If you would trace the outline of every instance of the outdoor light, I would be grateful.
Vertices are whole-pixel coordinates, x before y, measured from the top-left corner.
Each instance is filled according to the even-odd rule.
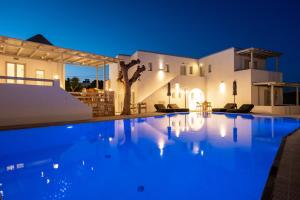
[[[158,72],[158,78],[159,80],[163,80],[164,78],[164,71],[160,70]]]
[[[163,62],[161,60],[159,63],[159,70],[164,71]]]
[[[222,94],[224,94],[226,89],[225,85],[226,84],[222,81],[219,86],[219,89]]]
[[[54,162],[53,167],[54,169],[58,169],[59,168],[59,164],[55,163]]]
[[[53,78],[57,80],[58,78],[59,80],[59,76],[58,75],[54,75]]]
[[[203,63],[198,64],[201,66],[199,67],[203,67]]]

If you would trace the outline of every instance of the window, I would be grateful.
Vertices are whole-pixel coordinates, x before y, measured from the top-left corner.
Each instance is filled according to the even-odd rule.
[[[7,76],[16,77],[24,77],[25,73],[25,65],[23,64],[11,63],[7,63],[6,66],[6,72]],[[24,84],[24,80],[15,80],[11,79],[9,80],[8,78],[7,83],[14,83],[16,82],[18,84]]]
[[[189,69],[189,74],[193,74],[193,67],[191,65]]]
[[[212,67],[210,63],[208,66],[208,72],[210,73],[212,71]]]
[[[39,79],[44,79],[45,78],[44,75],[44,71],[42,70],[36,70],[36,78]],[[37,81],[36,84],[39,85],[44,85],[44,82],[41,81]]]
[[[186,75],[186,66],[181,66],[180,71],[181,76],[182,75]]]
[[[166,64],[166,72],[170,72],[170,69],[168,64]]]
[[[152,71],[152,63],[150,63],[152,62],[148,63],[148,71]]]

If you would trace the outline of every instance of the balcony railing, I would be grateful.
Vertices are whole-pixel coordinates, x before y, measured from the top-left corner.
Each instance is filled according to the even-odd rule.
[[[0,84],[13,84],[30,85],[48,86],[54,86],[56,81],[57,81],[59,86],[59,80],[45,79],[36,78],[18,77],[4,76],[0,76]]]

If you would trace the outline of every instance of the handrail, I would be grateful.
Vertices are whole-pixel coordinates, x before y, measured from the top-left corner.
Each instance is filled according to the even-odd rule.
[[[49,82],[52,82],[53,84],[54,80],[50,79],[46,79],[34,78],[20,77],[4,76],[0,76],[0,79],[9,79],[18,80],[33,81]]]

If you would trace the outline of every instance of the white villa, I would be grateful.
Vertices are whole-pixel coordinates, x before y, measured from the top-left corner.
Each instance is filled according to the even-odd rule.
[[[104,110],[109,108],[106,93],[114,93],[113,109],[107,112],[120,113],[123,106],[123,87],[117,80],[120,59],[128,63],[131,59],[140,59],[141,64],[145,65],[147,69],[132,87],[132,104],[146,103],[148,112],[155,111],[154,104],[161,103],[166,105],[170,102],[175,103],[179,106],[188,108],[192,111],[196,109],[197,102],[209,101],[213,107],[222,107],[227,103],[233,103],[232,87],[233,81],[237,81],[237,91],[236,102],[239,106],[246,103],[251,103],[255,105],[254,112],[265,113],[288,114],[300,113],[299,100],[297,91],[295,105],[283,105],[283,87],[295,87],[298,92],[299,83],[282,83],[282,74],[279,70],[279,59],[281,53],[262,49],[254,48],[241,49],[231,48],[200,58],[191,58],[145,51],[137,51],[132,55],[118,55],[116,58],[55,46],[39,34],[27,40],[21,40],[0,35],[0,107],[1,111],[0,120],[0,125],[53,122],[90,119],[95,110],[88,104],[84,103],[85,95],[80,101],[64,90],[65,86],[65,65],[70,64],[96,68],[96,79],[98,79],[98,70],[102,69],[104,73],[104,90],[103,95],[97,104],[100,109]],[[273,68],[267,68],[267,59],[275,59]],[[171,83],[171,98],[167,96],[167,84]],[[109,66],[109,77],[105,77],[105,66]]]
[[[154,111],[154,104],[159,103],[167,105],[169,101],[167,94],[167,84],[171,82],[172,92],[170,102],[175,103],[179,106],[188,108],[191,110],[196,110],[196,102],[201,102],[206,101],[211,102],[213,107],[222,107],[227,103],[233,103],[233,81],[237,82],[237,91],[236,102],[238,106],[245,104],[255,104],[254,112],[265,113],[291,114],[300,112],[298,104],[298,97],[295,105],[283,105],[283,92],[282,87],[295,87],[298,91],[299,83],[282,83],[282,74],[279,70],[279,59],[282,53],[256,48],[250,48],[244,49],[230,48],[201,58],[191,58],[146,51],[137,51],[132,55],[119,55],[118,58],[127,62],[133,59],[140,59],[141,64],[145,65],[147,69],[143,74],[138,82],[136,82],[132,89],[132,105],[141,102],[146,102],[149,111]],[[116,81],[119,68],[118,64],[111,64],[110,69],[111,89],[116,92],[116,112],[122,109],[123,92],[122,94],[122,85]],[[275,65],[272,69],[267,68],[267,59],[275,59]]]

